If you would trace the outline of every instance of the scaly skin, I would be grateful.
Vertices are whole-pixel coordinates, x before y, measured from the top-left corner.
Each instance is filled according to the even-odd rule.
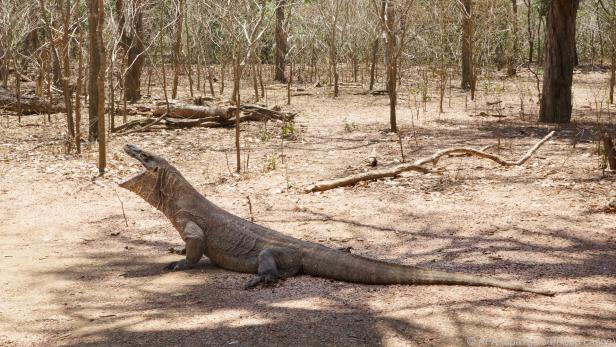
[[[204,254],[217,265],[228,270],[258,274],[244,286],[249,288],[261,283],[272,283],[281,278],[303,274],[343,281],[367,284],[433,284],[479,286],[488,286],[552,296],[555,293],[532,289],[521,283],[505,281],[458,273],[451,273],[389,263],[362,257],[343,251],[329,248],[318,244],[300,240],[248,221],[225,211],[212,203],[192,187],[179,171],[164,159],[151,153],[144,151],[133,145],[126,145],[124,150],[132,157],[140,161],[147,170],[119,185],[136,193],[167,216],[186,244],[186,259],[169,264],[168,268],[172,270],[183,270],[195,266]]]

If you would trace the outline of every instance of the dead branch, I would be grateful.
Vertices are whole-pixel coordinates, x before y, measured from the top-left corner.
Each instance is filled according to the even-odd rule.
[[[419,159],[413,163],[404,163],[392,167],[351,175],[346,177],[318,182],[306,188],[304,192],[311,192],[324,191],[340,187],[353,185],[361,181],[366,181],[398,176],[401,172],[414,171],[424,173],[433,172],[423,166],[431,162],[434,166],[442,157],[455,154],[456,155],[463,154],[491,160],[503,166],[518,166],[523,164],[538,150],[540,146],[553,137],[556,131],[551,132],[529,149],[523,157],[516,161],[510,161],[493,154],[488,153],[481,149],[463,148],[450,148],[441,150],[428,157]]]

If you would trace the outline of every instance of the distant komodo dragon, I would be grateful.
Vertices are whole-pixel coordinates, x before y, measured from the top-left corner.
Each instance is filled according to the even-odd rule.
[[[303,274],[355,283],[382,285],[391,284],[488,286],[552,296],[553,292],[537,290],[520,283],[457,273],[452,273],[390,263],[367,258],[318,244],[297,239],[238,217],[220,208],[209,201],[186,180],[177,169],[161,157],[140,149],[133,145],[123,147],[127,154],[141,162],[145,170],[119,185],[135,193],[166,215],[184,240],[186,248],[186,258],[166,266],[172,270],[182,270],[194,267],[205,254],[212,262],[225,269],[257,275],[245,284],[245,289],[261,284],[275,283],[282,278]]]

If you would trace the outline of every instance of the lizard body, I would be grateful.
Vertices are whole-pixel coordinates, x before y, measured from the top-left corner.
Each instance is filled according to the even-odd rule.
[[[251,222],[234,215],[211,203],[188,182],[175,167],[162,158],[132,145],[126,145],[124,149],[132,157],[140,161],[145,168],[143,172],[119,185],[135,193],[164,213],[178,231],[186,245],[186,258],[168,265],[171,270],[181,270],[193,267],[205,255],[214,263],[223,268],[234,271],[257,274],[244,287],[249,288],[261,283],[271,283],[283,278],[302,274],[350,282],[368,284],[403,284],[416,285],[429,284],[479,286],[488,286],[552,296],[554,293],[531,288],[521,283],[465,274],[440,271],[385,262],[326,247],[316,243],[300,240],[263,226]]]

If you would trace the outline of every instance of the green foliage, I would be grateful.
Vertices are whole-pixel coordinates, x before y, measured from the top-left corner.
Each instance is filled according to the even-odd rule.
[[[269,131],[264,126],[264,128],[260,130],[259,135],[261,142],[267,142],[271,139],[271,135]]]
[[[285,121],[283,125],[282,131],[282,135],[283,137],[287,137],[292,135],[294,134],[296,130],[294,126],[294,122],[290,121]]]
[[[277,160],[278,156],[277,153],[271,153],[271,154],[267,156],[266,161],[265,170],[266,172],[275,170],[277,165]]]

